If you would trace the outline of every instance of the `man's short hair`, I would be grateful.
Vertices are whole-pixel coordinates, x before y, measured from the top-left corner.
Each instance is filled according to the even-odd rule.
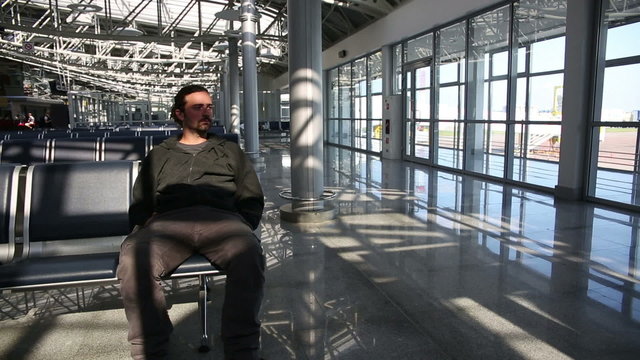
[[[178,93],[174,96],[174,103],[171,110],[171,116],[176,123],[182,128],[182,122],[175,114],[178,109],[184,112],[184,107],[186,103],[186,96],[193,93],[200,92],[205,92],[209,93],[205,87],[198,85],[187,85],[180,89]]]

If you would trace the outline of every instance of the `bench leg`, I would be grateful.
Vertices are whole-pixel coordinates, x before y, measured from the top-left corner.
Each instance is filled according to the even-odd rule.
[[[202,333],[201,340],[201,345],[198,350],[200,352],[208,352],[210,349],[210,345],[208,331],[208,315],[207,308],[208,290],[209,292],[208,283],[208,277],[205,275],[199,275],[199,284],[200,282],[198,305],[201,318]]]

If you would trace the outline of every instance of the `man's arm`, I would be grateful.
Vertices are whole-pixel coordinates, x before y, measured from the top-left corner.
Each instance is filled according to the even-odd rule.
[[[251,226],[255,230],[258,226],[262,216],[264,205],[264,194],[260,183],[252,164],[242,150],[238,147],[234,166],[236,169],[236,176],[235,180],[237,188],[235,196],[236,200],[236,205],[239,212]]]
[[[155,192],[155,184],[153,177],[150,155],[148,156],[142,162],[140,171],[134,185],[133,192],[133,199],[128,211],[130,232],[136,226],[143,226],[153,213],[154,205],[153,197]]]

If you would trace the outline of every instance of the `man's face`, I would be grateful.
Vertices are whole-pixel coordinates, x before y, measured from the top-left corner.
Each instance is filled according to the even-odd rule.
[[[190,94],[185,97],[185,103],[184,110],[180,109],[176,110],[176,115],[182,122],[182,126],[184,130],[193,130],[197,132],[208,131],[212,122],[213,107],[210,95],[206,92],[196,92]]]

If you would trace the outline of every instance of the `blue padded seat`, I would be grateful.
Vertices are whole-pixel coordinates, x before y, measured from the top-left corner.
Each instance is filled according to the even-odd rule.
[[[99,147],[99,138],[57,138],[51,140],[50,153],[50,157],[49,162],[67,162],[90,161],[95,161],[99,160],[99,155],[98,151]]]
[[[239,143],[239,138],[238,134],[232,133],[228,133],[219,135],[217,135],[229,141],[236,142],[234,143]]]
[[[209,262],[207,258],[199,254],[195,254],[189,258],[176,269],[175,272],[170,275],[171,278],[180,277],[195,276],[201,274],[206,274],[210,275],[217,274],[222,274],[221,270],[215,267]]]
[[[41,131],[35,130],[26,130],[24,131],[17,131],[9,132],[9,137],[8,135],[7,139],[34,139],[43,138],[42,133]]]
[[[73,132],[71,137],[76,138],[95,138],[107,136],[105,134],[109,131],[103,130],[100,130],[96,131],[75,131]]]
[[[105,133],[105,137],[120,137],[125,136],[123,137],[140,136],[139,131],[123,129],[116,131],[110,131]]]
[[[0,255],[0,264],[6,264],[12,260],[15,252],[15,231],[17,210],[18,196],[19,177],[22,166],[16,165],[2,164],[0,167]]]
[[[119,253],[114,252],[110,253],[103,253],[79,255],[56,256],[37,258],[29,258],[0,266],[0,289],[24,289],[60,286],[83,285],[95,282],[102,283],[117,282],[116,273]],[[194,277],[194,276],[223,274],[220,270],[212,266],[204,256],[197,254],[187,259],[177,270],[166,278]]]
[[[150,149],[149,150],[163,142],[165,140],[172,136],[178,135],[176,134],[173,135],[157,135],[151,136],[149,141],[150,145]]]
[[[101,159],[106,161],[115,160],[142,160],[146,155],[150,146],[150,137],[146,136],[128,136],[124,137],[107,137],[102,140],[102,144]]]
[[[131,191],[138,169],[139,161],[105,161],[99,162],[56,163],[33,165],[27,169],[25,192],[23,244],[22,258],[17,261],[0,265],[0,289],[27,289],[115,282],[120,245],[129,232],[128,211],[131,200]],[[200,283],[198,297],[201,322],[201,351],[209,350],[209,341],[206,304],[208,287],[207,275],[221,275],[221,271],[212,266],[202,255],[194,255],[185,261],[170,277],[198,277]],[[0,166],[0,179],[2,174]]]
[[[42,138],[49,139],[53,139],[60,138],[64,139],[67,138],[71,138],[75,137],[73,133],[68,131],[48,131],[42,134]]]
[[[211,133],[218,135],[224,134],[225,132],[225,130],[224,126],[218,125],[215,125],[211,126],[208,132]]]
[[[131,190],[137,171],[138,162],[129,161],[52,163],[31,166],[27,171],[24,219],[24,253],[29,257],[54,255],[58,256],[71,254],[119,251],[119,245],[128,233],[128,210],[131,200]]]
[[[8,163],[28,165],[38,163],[44,163],[48,161],[50,139],[34,139],[12,139],[0,141],[0,163]]]
[[[101,253],[94,254],[59,256],[40,258],[29,258],[13,263],[0,266],[0,288],[19,289],[25,289],[52,286],[58,286],[99,282],[115,281],[115,273],[117,265],[117,253]]]
[[[160,136],[164,135],[168,135],[167,131],[165,130],[154,130],[144,129],[144,128],[138,132],[139,136],[154,136],[158,135]]]

